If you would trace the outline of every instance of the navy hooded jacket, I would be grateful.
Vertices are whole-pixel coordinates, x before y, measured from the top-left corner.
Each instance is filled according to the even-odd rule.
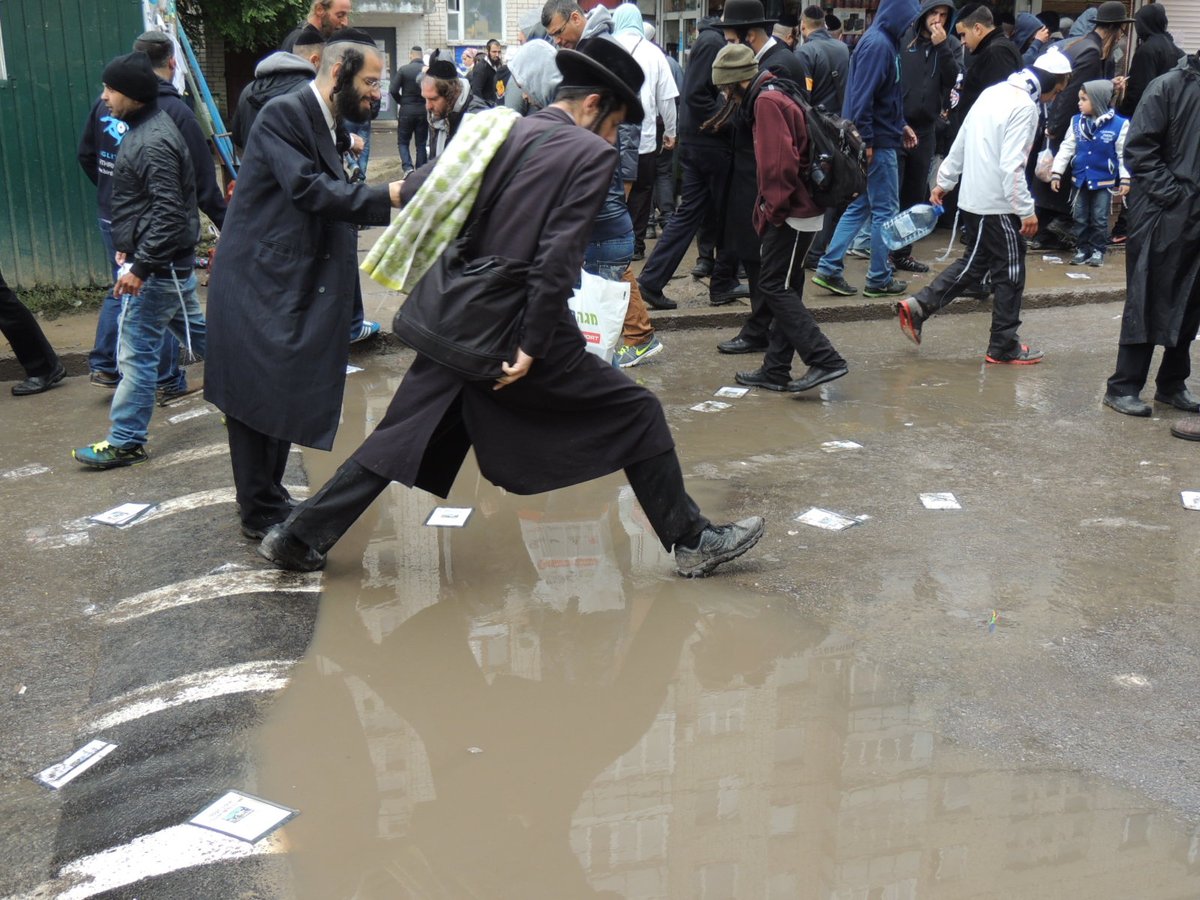
[[[866,145],[875,149],[900,149],[905,124],[901,81],[900,44],[903,35],[918,17],[920,6],[918,0],[883,0],[872,24],[855,48],[851,57],[842,116],[853,121]]]

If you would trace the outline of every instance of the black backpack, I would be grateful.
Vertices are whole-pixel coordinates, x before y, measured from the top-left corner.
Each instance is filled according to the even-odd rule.
[[[801,109],[804,115],[810,147],[810,163],[807,171],[802,174],[813,200],[823,208],[841,208],[867,190],[867,164],[865,146],[853,123],[849,120],[829,112],[822,106],[811,106],[798,84],[786,78],[777,77],[766,82],[761,89],[780,91],[792,99]]]

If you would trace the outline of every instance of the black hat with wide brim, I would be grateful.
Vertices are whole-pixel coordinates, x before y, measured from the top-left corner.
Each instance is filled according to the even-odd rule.
[[[555,62],[563,77],[560,87],[610,88],[626,109],[625,123],[640,124],[645,116],[639,96],[645,77],[643,70],[630,53],[614,40],[605,36],[598,36],[580,43],[577,50],[562,49],[557,52]]]
[[[1109,25],[1131,23],[1135,21],[1129,14],[1127,5],[1119,0],[1108,0],[1098,6],[1095,21],[1095,25]]]
[[[763,3],[759,0],[726,0],[721,21],[722,28],[761,28],[770,31],[776,22],[766,18]]]

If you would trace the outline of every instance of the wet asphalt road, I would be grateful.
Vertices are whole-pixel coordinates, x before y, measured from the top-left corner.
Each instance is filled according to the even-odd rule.
[[[679,652],[676,603],[762,608],[760,626],[725,646],[752,657],[798,653],[836,635],[902,705],[921,710],[922,729],[969,756],[969,768],[1027,779],[1087,779],[1095,806],[1157,817],[1155,850],[1179,864],[1179,880],[1139,896],[1193,896],[1191,830],[1200,819],[1200,753],[1196,751],[1197,626],[1188,611],[1197,577],[1196,514],[1179,504],[1180,490],[1199,490],[1193,446],[1169,437],[1170,409],[1149,420],[1124,419],[1098,405],[1115,347],[1118,306],[1030,311],[1022,337],[1048,353],[1045,365],[1020,369],[983,366],[986,316],[953,316],[927,324],[924,347],[909,346],[890,322],[832,325],[826,330],[851,365],[851,376],[800,399],[757,391],[716,413],[690,410],[757,360],[717,356],[712,345],[727,334],[703,331],[665,333],[667,352],[632,373],[663,398],[694,497],[714,519],[766,514],[769,532],[753,553],[700,586],[677,583],[654,548],[614,553],[625,596],[647,592],[658,611],[649,631]],[[0,461],[7,552],[0,598],[3,771],[0,896],[224,897],[377,896],[348,878],[323,895],[305,877],[330,865],[310,848],[323,843],[351,859],[308,781],[342,794],[385,749],[348,750],[355,709],[334,705],[310,684],[371,648],[350,643],[337,625],[342,610],[375,608],[380,590],[399,599],[473,586],[526,609],[547,583],[506,569],[512,554],[488,557],[488,534],[476,531],[452,563],[444,541],[430,546],[420,523],[434,501],[396,489],[404,514],[379,514],[396,543],[385,566],[369,549],[375,517],[336,550],[324,581],[271,575],[237,531],[218,414],[168,420],[207,407],[197,398],[154,415],[151,464],[110,474],[80,471],[68,450],[103,433],[106,412],[103,394],[75,378],[43,397],[18,402],[6,397]],[[301,807],[296,824],[252,847],[197,831],[181,823],[229,787]],[[334,454],[305,457],[319,480],[378,420],[408,354],[357,358],[368,370],[351,377],[342,434]],[[28,778],[98,735],[120,745],[108,759],[57,793]],[[161,503],[157,517],[118,530],[81,519],[126,501]],[[791,520],[812,506],[869,519],[843,532],[826,532]],[[543,502],[565,510],[590,509],[598,492],[620,489],[616,475],[595,487],[557,493]],[[455,491],[463,505],[507,507],[465,473]],[[985,804],[974,810],[1000,842],[1018,827]],[[954,492],[962,510],[926,511],[920,492]],[[572,833],[572,848],[594,887],[606,882]],[[567,658],[615,638],[603,631],[560,650]],[[660,895],[631,879],[609,886],[623,897]],[[370,675],[382,686],[401,680],[388,657]],[[691,876],[680,872],[670,895],[696,896]],[[492,518],[512,539],[528,518]],[[826,453],[822,442],[857,441],[862,449]],[[771,867],[748,854],[742,880]],[[773,636],[795,631],[799,647],[775,648]],[[1088,818],[1097,835],[1131,827]],[[844,805],[850,788],[818,773]],[[298,454],[288,479],[300,486],[307,480]],[[590,580],[568,590],[585,598],[601,589]],[[418,604],[378,615],[413,620]],[[857,855],[875,863],[885,857],[880,844]],[[1114,884],[1088,896],[1133,896]],[[859,781],[878,780],[880,766],[866,764]],[[494,633],[470,625],[472,647]],[[778,896],[806,896],[773,879]],[[710,769],[737,772],[736,756]],[[728,872],[712,869],[713,896]],[[325,606],[353,588],[354,601]]]

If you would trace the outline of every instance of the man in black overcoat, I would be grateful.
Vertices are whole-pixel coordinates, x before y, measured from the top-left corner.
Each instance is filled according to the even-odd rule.
[[[291,442],[329,450],[338,425],[349,349],[344,337],[349,331],[358,278],[356,225],[387,224],[391,206],[399,206],[399,181],[383,187],[348,183],[334,139],[339,120],[369,117],[371,101],[378,101],[382,59],[370,37],[354,29],[343,29],[327,44],[319,74],[308,88],[270,100],[256,120],[227,217],[209,288],[205,397],[225,413],[242,531],[254,539],[289,515],[292,500],[281,484]]]
[[[1132,177],[1128,220],[1129,230],[1126,257],[1127,295],[1122,321],[1116,369],[1108,382],[1103,404],[1128,416],[1150,417],[1153,409],[1138,396],[1148,377],[1155,346],[1165,347],[1156,378],[1155,401],[1187,411],[1200,412],[1200,400],[1186,386],[1191,371],[1190,348],[1200,324],[1200,175],[1200,56],[1185,57],[1176,69],[1154,80],[1144,93],[1131,122],[1125,148],[1125,160]],[[1200,441],[1200,425],[1194,419],[1171,428],[1177,436]]]
[[[259,553],[283,568],[308,571],[323,566],[325,554],[392,480],[446,497],[470,448],[474,448],[481,474],[493,483],[517,494],[543,493],[623,470],[664,548],[674,551],[679,574],[699,577],[752,548],[763,532],[763,519],[755,517],[727,526],[712,526],[689,496],[661,405],[655,396],[589,352],[568,305],[596,216],[607,193],[619,157],[613,144],[621,120],[640,122],[642,69],[619,44],[597,37],[555,57],[564,78],[553,105],[516,122],[485,172],[476,206],[505,210],[503,218],[476,223],[473,250],[480,256],[494,255],[530,262],[527,302],[517,356],[495,383],[470,381],[425,356],[417,355],[380,425],[322,489],[265,537]],[[403,196],[407,202],[436,165],[435,161],[404,181]],[[525,150],[541,139],[539,146],[522,161]]]

